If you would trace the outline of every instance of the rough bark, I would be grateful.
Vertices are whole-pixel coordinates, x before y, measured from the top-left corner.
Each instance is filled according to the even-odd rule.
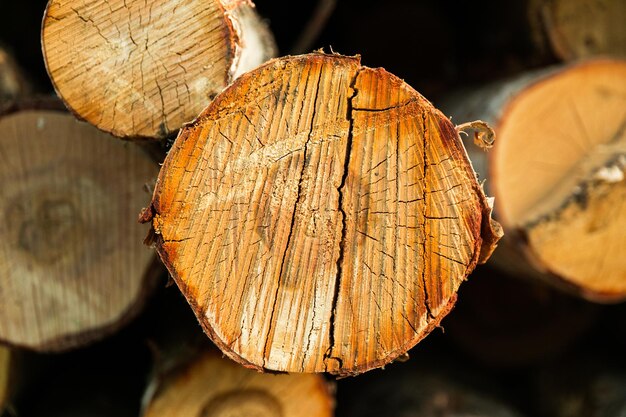
[[[162,0],[147,2],[141,0],[77,1],[50,0],[43,21],[42,42],[46,66],[56,90],[67,106],[79,117],[116,136],[127,138],[163,138],[177,131],[183,124],[195,118],[214,96],[227,86],[235,77],[272,57],[275,53],[274,43],[268,28],[255,12],[250,0]]]
[[[157,251],[188,300],[208,335],[229,357],[257,370],[328,372],[342,375],[359,373],[385,364],[406,352],[434,328],[454,305],[457,289],[478,262],[487,259],[500,235],[499,226],[490,220],[491,207],[477,181],[456,130],[448,120],[411,87],[384,70],[362,67],[358,58],[318,53],[275,60],[241,77],[223,93],[196,120],[181,131],[161,170],[151,206],[143,212],[144,220],[152,222]]]
[[[240,366],[212,352],[202,354],[177,371],[164,376],[161,381],[154,381],[144,400],[143,417],[236,417],[256,416],[261,417],[306,417],[310,416],[327,417],[333,416],[334,400],[324,379],[318,375],[273,375],[261,374]]]
[[[529,5],[529,15],[535,41],[539,48],[553,52],[558,58],[569,61],[599,55],[607,55],[626,56],[626,31],[624,23],[626,19],[626,2],[618,0],[530,0]]]
[[[620,250],[626,243],[626,217],[624,169],[626,165],[626,62],[617,60],[596,60],[526,75],[478,90],[459,94],[442,103],[445,112],[457,122],[479,118],[488,121],[498,133],[498,139],[492,151],[486,154],[470,145],[470,156],[480,176],[487,179],[487,190],[495,196],[498,208],[495,215],[509,233],[494,258],[494,264],[514,274],[525,274],[541,278],[593,300],[604,301],[618,301],[626,298],[626,260]]]
[[[138,146],[121,142],[87,124],[79,122],[65,112],[41,109],[41,103],[38,110],[16,110],[0,117],[0,154],[3,162],[0,169],[0,211],[3,215],[0,224],[0,276],[0,340],[37,350],[62,350],[100,338],[117,328],[136,312],[153,283],[156,263],[153,255],[140,244],[146,229],[136,223],[136,210],[141,208],[147,198],[145,186],[155,180],[159,166]]]

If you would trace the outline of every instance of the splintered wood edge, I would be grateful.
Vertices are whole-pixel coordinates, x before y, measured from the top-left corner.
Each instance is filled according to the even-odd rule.
[[[157,278],[165,272],[162,264],[155,255],[147,268],[146,268],[140,281],[140,290],[135,300],[120,314],[116,320],[92,328],[86,331],[60,336],[36,345],[21,343],[5,338],[0,337],[0,342],[13,347],[43,353],[61,353],[75,349],[103,339],[113,334],[125,326],[138,316],[145,306],[150,296],[159,284]],[[58,98],[47,96],[34,96],[13,101],[5,108],[0,111],[0,119],[24,111],[47,111],[62,114],[68,114],[67,109]],[[141,150],[149,154],[146,150]]]
[[[227,38],[223,40],[226,45],[227,53],[225,67],[224,80],[216,91],[204,91],[205,94],[211,92],[211,98],[229,85],[240,74],[251,69],[277,55],[277,48],[271,31],[266,23],[257,15],[251,0],[207,0],[215,3],[221,12],[224,24],[226,28]],[[41,44],[45,67],[56,94],[60,97],[64,105],[77,119],[85,121],[108,133],[125,140],[142,141],[157,141],[165,139],[177,133],[184,124],[196,117],[197,112],[188,110],[185,119],[170,128],[167,124],[162,122],[158,129],[143,129],[150,132],[141,132],[133,126],[132,129],[119,128],[113,123],[108,127],[102,125],[101,121],[86,116],[72,102],[67,100],[62,88],[59,88],[59,82],[50,66],[46,44],[46,30],[50,20],[59,20],[50,16],[50,8],[56,0],[49,0],[46,6],[41,27]],[[194,105],[200,109],[212,100],[207,99],[205,103],[197,103]],[[160,117],[164,120],[170,116],[162,109]],[[79,11],[73,10],[84,23],[90,20],[79,15]],[[163,101],[163,95],[161,87],[157,85]],[[159,118],[159,114],[154,114],[153,119]],[[106,92],[106,87],[101,90]]]
[[[212,416],[209,406],[223,403],[222,399],[230,400],[226,403],[236,406],[235,402],[223,397],[225,395],[237,394],[239,401],[255,401],[261,397],[266,397],[269,403],[276,404],[281,412],[275,415],[270,413],[266,417],[292,416],[294,411],[302,408],[302,402],[285,395],[292,391],[296,381],[301,385],[303,381],[314,393],[313,397],[309,391],[304,398],[317,405],[316,417],[331,417],[335,406],[334,395],[334,383],[325,381],[320,375],[310,374],[259,374],[246,368],[242,368],[214,351],[207,351],[195,355],[191,358],[186,358],[175,368],[153,377],[143,397],[140,415],[144,417],[168,415],[174,411],[179,415],[185,417],[203,417]],[[188,407],[183,411],[176,405],[176,401],[166,401],[165,397],[171,390],[176,390],[178,398],[184,398],[184,407]],[[223,373],[229,373],[232,377],[237,376],[238,382],[234,383],[231,378],[225,383]],[[313,410],[308,409],[302,413],[309,413]],[[175,396],[170,392],[170,399]],[[285,409],[292,411],[286,414]],[[219,412],[216,417],[223,415]],[[288,408],[283,404],[287,402]]]
[[[482,221],[480,229],[469,233],[474,234],[477,246],[472,259],[467,266],[464,274],[463,281],[478,263],[484,263],[492,253],[503,233],[499,224],[491,218],[493,206],[493,200],[486,197],[483,189],[474,175],[473,189],[481,206],[481,217]],[[351,366],[348,370],[341,367],[337,370],[325,371],[343,377],[357,374],[386,365],[403,355],[431,332],[435,328],[440,326],[440,321],[453,309],[457,296],[454,291],[446,304],[440,307],[440,311],[436,316],[430,315],[430,320],[424,330],[395,350],[387,352],[387,356],[379,360],[367,362],[357,366]],[[160,196],[155,188],[152,204],[143,211],[140,216],[140,221],[145,222],[151,221],[153,227],[145,243],[156,244],[157,252],[168,269],[194,311],[199,312],[199,306],[193,298],[188,297],[189,291],[186,285],[179,278],[167,251],[163,247],[163,240],[160,234],[160,215],[155,207],[159,206]],[[198,319],[205,332],[222,351],[227,356],[246,367],[262,372],[275,372],[277,371],[252,363],[235,352],[227,342],[221,339],[216,332],[206,320]],[[439,128],[446,130],[457,139],[451,152],[461,152],[457,155],[471,166],[469,159],[456,130],[446,117],[428,103],[432,110],[439,118]],[[222,106],[222,101],[230,99],[226,94],[220,94],[214,100],[197,119],[187,127],[200,125],[205,119],[211,108]],[[359,60],[359,71],[368,67],[360,66],[360,56],[352,57],[344,57],[338,54],[328,55],[318,51],[307,56],[324,58],[332,56]],[[159,175],[159,182],[168,171],[171,163],[171,159],[166,159]],[[245,77],[245,75],[233,83],[226,91],[235,90]],[[285,57],[270,61],[259,68],[272,65],[277,61],[299,57]],[[226,112],[233,105],[224,107]]]

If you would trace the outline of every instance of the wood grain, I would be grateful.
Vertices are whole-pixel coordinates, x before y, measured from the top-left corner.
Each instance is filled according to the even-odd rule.
[[[490,253],[500,233],[490,219],[490,209],[452,124],[416,91],[385,70],[362,67],[358,58],[318,53],[274,60],[237,80],[179,135],[162,168],[151,207],[143,216],[152,222],[158,252],[195,311],[206,332],[228,356],[253,368],[286,371],[351,374],[382,366],[407,351],[433,329],[454,305],[456,290],[478,262],[481,252]]]
[[[129,138],[162,138],[177,131],[183,124],[195,118],[214,96],[229,84],[235,76],[260,64],[275,54],[273,40],[267,27],[255,13],[251,2],[243,0],[236,1],[216,0],[159,0],[147,2],[140,0],[69,0],[50,0],[43,22],[42,42],[46,66],[58,94],[77,116],[114,135]]]
[[[3,278],[0,284],[0,340],[37,350],[58,350],[70,348],[102,337],[134,314],[152,285],[154,256],[140,244],[146,229],[136,224],[136,211],[142,207],[147,197],[145,187],[157,176],[158,166],[138,145],[121,142],[64,112],[43,110],[23,110],[0,117],[0,161],[0,212],[2,216],[0,223],[0,274]]]

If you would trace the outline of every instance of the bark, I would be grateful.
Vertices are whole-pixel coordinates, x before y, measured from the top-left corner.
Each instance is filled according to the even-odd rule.
[[[207,334],[231,358],[257,370],[354,374],[385,365],[411,348],[434,328],[455,304],[457,288],[479,261],[487,259],[500,235],[499,226],[490,219],[491,207],[475,177],[457,133],[452,124],[414,89],[384,70],[361,67],[359,59],[319,53],[275,60],[240,78],[180,133],[162,168],[151,206],[143,214],[144,221],[151,221],[157,251],[188,300]]]
[[[58,94],[76,115],[103,130],[124,138],[161,139],[176,132],[183,124],[190,121],[223,89],[242,73],[257,66],[275,54],[274,42],[268,28],[256,13],[250,0],[185,0],[161,0],[154,2],[114,0],[103,2],[97,0],[77,1],[50,0],[43,22],[42,43],[47,70]]]
[[[626,122],[623,110],[626,96],[626,62],[617,60],[596,60],[525,75],[471,92],[460,93],[441,105],[456,123],[479,118],[493,125],[499,136],[494,149],[486,155],[476,147],[470,147],[470,156],[479,175],[486,180],[487,189],[495,196],[498,209],[495,216],[508,231],[507,236],[493,260],[495,265],[514,274],[536,276],[595,301],[618,301],[626,298],[626,260],[618,249],[625,244],[626,208],[622,203],[626,194],[624,171],[626,164]]]
[[[63,350],[98,339],[115,330],[137,312],[154,283],[155,273],[159,271],[153,255],[140,244],[146,229],[136,223],[136,211],[144,205],[147,197],[144,187],[154,181],[159,166],[138,146],[121,142],[87,124],[78,122],[70,115],[40,103],[30,109],[18,106],[0,118],[0,154],[5,158],[0,170],[0,211],[3,215],[0,225],[0,274],[3,278],[0,284],[0,339],[10,344],[43,351]]]
[[[626,31],[623,26],[626,19],[626,3],[619,0],[531,0],[528,7],[531,26],[535,42],[541,50],[549,50],[561,60],[572,61],[577,59],[600,55],[607,55],[626,56]]]
[[[237,365],[213,352],[208,352],[197,357],[181,368],[164,376],[162,380],[155,380],[148,390],[144,399],[143,417],[235,417],[256,416],[260,417],[303,416],[329,417],[333,415],[334,401],[325,380],[318,375],[271,375],[261,374]]]

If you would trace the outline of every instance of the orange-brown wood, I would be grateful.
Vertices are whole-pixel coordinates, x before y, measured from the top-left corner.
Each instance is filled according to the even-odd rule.
[[[475,176],[454,126],[414,89],[384,70],[362,67],[358,58],[317,53],[275,60],[241,77],[217,98],[196,121],[183,129],[163,165],[151,205],[144,213],[144,220],[152,220],[153,236],[159,254],[187,298],[208,335],[230,357],[246,365],[261,370],[354,374],[382,366],[403,354],[437,326],[454,304],[458,287],[479,261],[487,258],[501,233],[490,217],[491,208]]]
[[[154,380],[144,399],[143,417],[309,417],[329,417],[333,415],[334,401],[327,384],[320,375],[275,375],[261,374],[242,367],[214,353],[206,353],[197,357],[181,368],[162,376],[160,380]]]
[[[114,135],[127,138],[162,138],[176,132],[183,124],[195,118],[211,99],[241,73],[257,66],[275,54],[274,42],[266,24],[258,17],[250,0],[105,0],[50,0],[43,20],[42,43],[47,70],[58,93],[65,103],[77,116]]]
[[[137,224],[136,213],[146,201],[146,185],[153,183],[158,171],[158,164],[137,145],[121,142],[85,123],[79,122],[64,111],[39,110],[19,110],[0,117],[0,211],[2,215],[0,226],[0,341],[39,350],[58,350],[67,349],[103,337],[134,315],[154,282],[154,255],[140,244],[147,229]]]

